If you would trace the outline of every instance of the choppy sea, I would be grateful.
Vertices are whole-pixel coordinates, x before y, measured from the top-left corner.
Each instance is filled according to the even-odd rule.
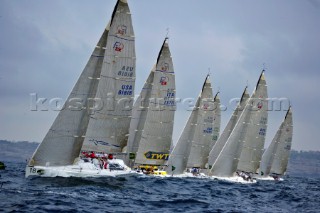
[[[166,178],[139,176],[134,176],[123,178],[24,178],[25,164],[6,162],[7,170],[0,170],[0,212],[86,212],[90,213],[97,212],[260,212],[320,212],[320,178],[305,178],[288,176],[282,181],[259,181],[253,184],[234,183],[218,180],[190,178]]]

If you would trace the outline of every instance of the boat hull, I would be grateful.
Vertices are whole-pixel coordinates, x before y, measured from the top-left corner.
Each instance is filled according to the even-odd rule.
[[[25,177],[33,176],[46,177],[111,177],[128,176],[137,174],[136,172],[131,170],[130,168],[126,167],[122,170],[102,169],[92,163],[83,163],[83,162],[75,165],[59,166],[27,166],[26,169]]]

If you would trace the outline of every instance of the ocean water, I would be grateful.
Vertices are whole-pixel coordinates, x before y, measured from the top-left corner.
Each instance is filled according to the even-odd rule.
[[[287,177],[284,181],[259,181],[253,184],[244,184],[215,180],[191,178],[167,178],[136,176],[120,178],[24,178],[25,164],[6,162],[7,170],[0,170],[0,212],[116,212],[320,212],[320,178]]]

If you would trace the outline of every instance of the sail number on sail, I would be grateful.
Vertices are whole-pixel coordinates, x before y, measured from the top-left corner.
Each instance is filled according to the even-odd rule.
[[[130,77],[134,77],[133,76],[134,67],[130,66],[124,66],[120,69],[122,70],[119,70],[117,74],[118,74],[118,76]]]

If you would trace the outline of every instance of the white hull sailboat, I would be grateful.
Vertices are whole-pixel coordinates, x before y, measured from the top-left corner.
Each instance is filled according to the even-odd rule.
[[[213,136],[214,123],[215,119],[220,120],[220,113],[216,116],[213,112],[220,106],[214,104],[211,83],[208,75],[205,80],[202,88],[192,111],[180,137],[177,143],[170,154],[167,164],[167,173],[172,176],[184,177],[203,176],[198,172],[198,168],[203,168],[207,162],[207,158],[209,153],[209,148],[214,139]],[[216,95],[216,100],[220,100],[219,99]],[[190,167],[189,172],[186,170]]]
[[[62,166],[52,166],[48,167],[44,166],[28,166],[26,170],[26,177],[30,176],[53,177],[102,177],[106,176],[115,177],[133,175],[137,174],[124,164],[123,160],[117,159],[112,160],[108,160],[110,165],[115,165],[113,168],[103,169],[91,162],[85,162],[82,160],[74,165]]]
[[[135,43],[130,11],[126,0],[118,0],[113,12],[110,22],[104,31],[87,64],[70,94],[63,108],[58,115],[42,142],[38,147],[28,164],[26,171],[26,177],[31,176],[39,176],[54,177],[59,176],[68,177],[72,176],[81,177],[112,176],[124,175],[134,173],[119,159],[114,159],[110,156],[115,156],[120,153],[125,145],[128,132],[134,91],[135,77]],[[80,154],[81,150],[98,154],[101,157],[85,158]],[[105,154],[110,154],[107,159]]]
[[[147,174],[164,176],[167,174],[163,169],[165,162],[168,158],[172,142],[172,138],[174,119],[174,115],[176,106],[175,101],[176,94],[175,83],[175,78],[173,64],[168,42],[167,43],[167,37],[164,41],[158,56],[156,64],[152,70],[137,101],[134,106],[129,135],[127,149],[127,153],[133,157],[131,159],[127,159],[128,164],[135,168],[137,170]]]
[[[210,176],[226,178],[241,176],[246,181],[251,182],[250,174],[257,172],[261,158],[264,145],[267,123],[267,87],[264,75],[264,69],[261,74],[255,89],[249,100],[247,102],[245,107],[224,146],[214,163],[210,172]]]
[[[285,117],[271,143],[262,156],[259,175],[256,176],[256,178],[264,180],[281,180],[280,177],[284,175],[287,169],[288,161],[289,159],[292,142],[293,130],[292,111],[290,106]]]

